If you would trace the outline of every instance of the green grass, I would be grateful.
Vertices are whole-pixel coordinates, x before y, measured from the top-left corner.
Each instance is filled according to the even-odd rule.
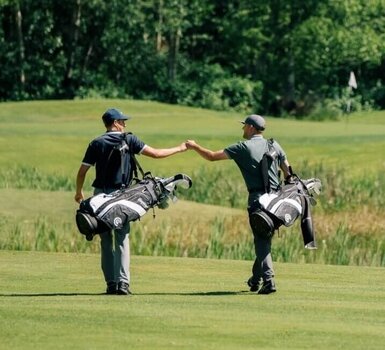
[[[0,116],[0,167],[8,167],[18,163],[31,167],[37,167],[47,173],[69,176],[74,176],[89,140],[105,131],[101,122],[101,115],[107,107],[115,106],[134,117],[128,124],[128,128],[150,145],[156,147],[163,147],[175,145],[189,138],[195,139],[205,146],[220,149],[241,139],[242,135],[240,120],[245,119],[243,115],[149,102],[125,100],[83,100],[79,101],[43,101],[12,103],[1,103]],[[353,115],[340,121],[314,122],[272,118],[267,117],[268,127],[265,136],[276,138],[285,148],[294,168],[306,159],[312,164],[323,163],[329,167],[341,166],[348,169],[350,174],[358,174],[369,171],[383,171],[385,164],[385,137],[385,112],[374,112],[365,114]],[[146,168],[161,174],[169,174],[170,170],[190,172],[197,167],[206,163],[191,151],[171,158],[156,161],[146,158],[141,160]],[[220,166],[231,167],[225,161]]]
[[[77,206],[73,199],[75,176],[85,149],[90,140],[104,131],[100,116],[107,107],[115,106],[134,117],[128,124],[130,129],[146,142],[154,147],[165,147],[177,144],[188,138],[194,138],[205,146],[220,149],[241,138],[241,115],[150,102],[123,100],[83,100],[79,101],[41,101],[0,104],[0,188],[2,200],[0,204],[0,246],[4,249],[92,252],[98,252],[98,243],[87,244],[75,229],[74,216]],[[315,122],[268,118],[267,137],[274,136],[285,148],[295,171],[306,177],[317,176],[323,180],[324,191],[314,212],[314,220],[320,248],[316,255],[305,254],[300,240],[298,227],[283,231],[273,246],[275,258],[279,261],[355,264],[374,266],[384,266],[384,249],[383,228],[385,224],[384,207],[385,127],[385,111],[351,115],[340,121]],[[236,165],[232,161],[208,163],[191,151],[161,161],[139,156],[142,166],[157,176],[167,176],[181,171],[192,176],[194,185],[182,198],[189,199],[159,214],[157,220],[152,220],[149,213],[141,222],[133,224],[134,250],[136,254],[233,258],[251,258],[252,248],[245,210],[247,193]],[[86,181],[86,196],[91,195],[92,170]],[[229,210],[229,206],[243,210]]]
[[[383,173],[385,169],[385,112],[354,114],[338,122],[314,122],[269,118],[266,136],[276,138],[284,147],[295,170],[302,174],[321,174],[327,186],[314,214],[319,250],[304,251],[297,226],[274,237],[273,247],[278,293],[268,296],[259,296],[248,292],[244,283],[250,273],[253,248],[245,210],[226,207],[230,205],[243,207],[235,195],[246,197],[234,162],[207,163],[191,151],[158,161],[143,157],[139,158],[143,167],[159,176],[168,176],[177,172],[184,172],[193,176],[196,200],[220,203],[224,198],[224,207],[181,200],[164,211],[157,210],[155,220],[148,214],[132,226],[131,244],[134,255],[131,263],[133,298],[103,296],[104,285],[100,268],[98,238],[89,244],[75,229],[74,214],[78,205],[72,200],[75,176],[88,141],[105,131],[99,118],[105,109],[114,106],[133,116],[128,128],[153,147],[168,147],[192,137],[207,147],[219,149],[241,139],[241,115],[148,102],[117,100],[84,100],[80,101],[40,101],[0,104],[0,349],[174,349],[382,349],[385,339],[385,280],[383,267],[385,263]],[[220,190],[210,183],[219,174],[224,174]],[[192,258],[188,256],[221,258],[221,260]],[[85,193],[91,195],[90,176]],[[328,264],[345,264],[362,266],[332,266]]]
[[[385,278],[382,268],[344,267],[317,265],[275,264],[278,292],[268,296],[261,296],[248,292],[244,282],[249,276],[252,261],[244,261],[177,258],[132,257],[132,297],[110,296],[102,295],[104,287],[100,272],[98,255],[88,254],[37,253],[0,251],[0,339],[2,349],[118,349],[127,347],[131,349],[349,349],[382,349],[385,339],[384,331],[385,321]]]

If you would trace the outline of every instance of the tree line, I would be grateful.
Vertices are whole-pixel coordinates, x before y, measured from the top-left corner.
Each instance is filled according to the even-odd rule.
[[[323,114],[333,116],[349,108],[385,108],[385,0],[107,0],[0,0],[0,100],[65,99],[96,97],[150,99],[166,102],[222,110],[250,111],[275,115],[292,114],[298,116]],[[350,72],[355,73],[357,88],[348,85]]]

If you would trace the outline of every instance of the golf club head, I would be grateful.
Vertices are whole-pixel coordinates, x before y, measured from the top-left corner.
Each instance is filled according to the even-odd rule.
[[[171,198],[171,200],[174,204],[178,199],[176,195],[177,187],[179,186],[186,189],[190,188],[192,185],[192,181],[190,177],[184,174],[177,174],[173,176],[168,178],[156,178],[156,181],[158,181],[162,184],[163,192],[158,204],[158,208],[165,209],[169,206],[168,202]]]
[[[304,182],[308,192],[312,197],[316,197],[317,196],[321,193],[322,189],[322,184],[320,180],[316,178],[313,178],[309,179],[304,181]]]
[[[164,186],[169,189],[173,188],[178,185],[179,185],[183,188],[187,189],[191,187],[192,185],[192,181],[190,177],[184,174],[180,173],[168,178],[162,179],[161,181]]]

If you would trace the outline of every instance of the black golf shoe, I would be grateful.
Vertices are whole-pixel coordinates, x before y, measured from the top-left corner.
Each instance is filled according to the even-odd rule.
[[[121,295],[128,295],[132,294],[130,290],[129,289],[129,284],[124,282],[120,282],[118,283],[118,287],[116,293],[116,294]]]
[[[250,288],[250,291],[253,292],[257,292],[259,289],[261,285],[261,281],[259,278],[256,282],[253,278],[254,277],[250,277],[247,282],[247,284]]]
[[[273,279],[266,281],[264,281],[261,288],[258,292],[258,294],[268,294],[276,292],[276,288],[275,283]]]
[[[107,283],[106,295],[107,294],[111,295],[112,294],[116,294],[117,292],[117,284],[114,282],[111,282]]]

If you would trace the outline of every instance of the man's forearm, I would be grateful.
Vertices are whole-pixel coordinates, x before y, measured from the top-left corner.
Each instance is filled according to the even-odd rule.
[[[169,156],[173,155],[177,153],[182,152],[182,150],[180,146],[178,146],[174,147],[165,149],[158,149],[156,153],[156,158],[165,158]]]
[[[77,194],[81,193],[85,180],[85,176],[77,176],[76,183],[76,192]]]
[[[200,156],[207,160],[211,161],[215,160],[213,156],[214,152],[199,145],[196,145],[195,150]]]
[[[282,163],[281,168],[284,174],[284,178],[286,179],[290,177],[292,174],[291,166],[290,165],[288,161],[286,160]]]
[[[212,151],[203,147],[198,144],[193,140],[187,140],[186,145],[188,149],[191,149],[197,152],[200,156],[209,161],[215,161],[229,159],[228,155],[227,154],[224,150]]]
[[[157,159],[161,158],[165,158],[169,156],[173,155],[177,153],[183,152],[187,149],[184,143],[180,145],[175,147],[161,149],[157,149],[149,146],[146,146],[142,152],[143,155],[148,156],[152,158],[157,158]]]
[[[86,174],[89,168],[89,166],[83,165],[81,165],[77,174],[76,179],[76,184],[75,201],[80,202],[82,199],[83,201],[83,190],[82,190],[84,185]]]

